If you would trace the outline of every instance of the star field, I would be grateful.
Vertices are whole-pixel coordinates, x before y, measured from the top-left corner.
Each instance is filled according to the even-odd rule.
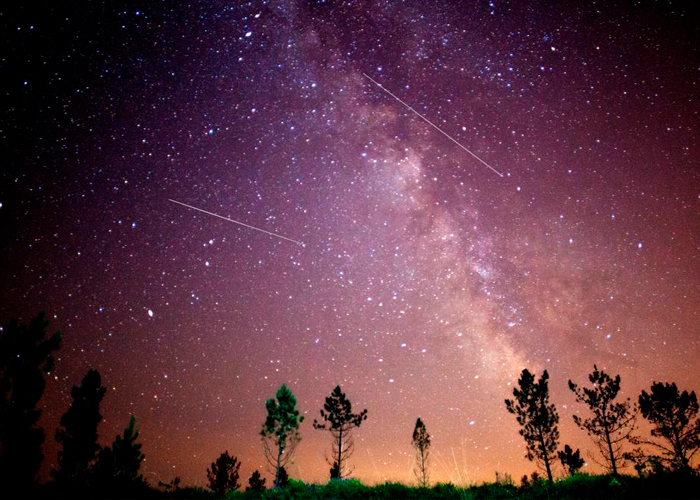
[[[453,2],[285,1],[230,3],[216,1],[185,4],[141,2],[29,2],[1,9],[2,34],[3,166],[0,176],[0,321],[23,320],[44,309],[65,338],[43,400],[47,472],[56,459],[53,430],[70,403],[70,390],[91,366],[99,370],[108,389],[102,407],[101,442],[107,445],[135,413],[146,456],[143,471],[153,484],[180,475],[186,484],[205,484],[207,466],[225,449],[240,458],[243,478],[265,463],[258,433],[264,419],[264,401],[287,382],[307,419],[290,476],[309,481],[326,481],[328,437],[310,426],[333,387],[339,383],[356,409],[368,408],[368,419],[356,433],[355,476],[365,482],[412,481],[411,431],[419,415],[433,437],[432,480],[460,482],[492,479],[495,470],[518,476],[532,471],[515,421],[503,404],[522,369],[549,370],[552,398],[560,413],[562,441],[592,452],[592,444],[570,417],[581,409],[566,386],[567,379],[583,382],[593,365],[621,375],[625,395],[633,398],[657,379],[700,390],[700,216],[700,31],[685,2]],[[504,175],[500,178],[364,77],[365,72]],[[168,202],[169,198],[303,242],[303,247]]]

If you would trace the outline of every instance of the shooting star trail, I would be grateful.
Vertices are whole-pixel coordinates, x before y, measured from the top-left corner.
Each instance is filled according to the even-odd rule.
[[[365,73],[362,74],[374,83],[384,91],[398,101],[415,114],[453,142],[468,153],[474,158],[480,162],[501,177],[505,176],[474,153],[464,146],[451,136],[445,132],[420,113],[387,89],[378,82]]]
[[[306,247],[304,243],[263,229],[226,217],[195,207],[173,199],[168,199],[168,201],[181,205],[190,209],[194,210],[231,222],[281,239],[301,245],[302,247]]]

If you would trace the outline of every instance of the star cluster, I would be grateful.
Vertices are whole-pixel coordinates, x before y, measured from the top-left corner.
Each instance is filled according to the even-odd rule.
[[[45,470],[55,463],[53,429],[70,402],[69,391],[91,366],[99,370],[107,387],[99,438],[106,444],[136,415],[144,446],[146,478],[155,483],[180,475],[187,484],[204,484],[206,467],[225,449],[243,460],[243,477],[264,464],[258,433],[264,419],[264,401],[286,382],[308,418],[290,475],[309,481],[325,481],[327,437],[309,425],[334,386],[339,383],[357,409],[368,408],[368,419],[356,433],[355,477],[367,482],[412,480],[411,431],[419,415],[433,436],[432,479],[457,482],[491,479],[496,469],[518,475],[531,472],[515,420],[503,407],[522,368],[550,370],[552,397],[562,416],[562,440],[592,451],[592,445],[570,419],[579,409],[565,381],[584,381],[593,364],[622,376],[625,395],[633,398],[654,380],[673,381],[687,389],[700,389],[698,326],[700,306],[700,135],[700,31],[685,2],[502,2],[283,1],[228,3],[217,0],[185,4],[142,2],[28,2],[2,8],[3,168],[0,174],[0,319],[28,318],[44,309],[65,338],[42,404],[47,435]],[[496,175],[363,76],[364,72],[504,175]],[[170,203],[171,198],[305,243],[299,245]]]

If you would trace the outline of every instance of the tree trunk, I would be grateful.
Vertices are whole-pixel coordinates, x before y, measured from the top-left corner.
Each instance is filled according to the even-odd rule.
[[[543,453],[543,457],[545,464],[547,474],[550,482],[553,482],[553,477],[548,457],[546,453]]]
[[[544,461],[547,474],[550,482],[553,482],[553,476],[552,474],[548,456],[546,450],[545,442],[542,433],[541,428],[539,431],[541,449],[542,457]]]
[[[278,448],[278,453],[276,463],[276,472],[275,477],[274,488],[278,488],[280,487],[279,482],[281,466],[283,451],[284,453],[284,447],[282,443],[279,443]]]
[[[616,461],[612,445],[611,440],[610,434],[608,429],[607,422],[604,426],[604,430],[605,436],[608,446],[608,450],[610,457],[610,461],[613,475],[617,476],[618,474],[616,465]]]
[[[343,479],[342,474],[343,476],[342,463],[342,454],[343,436],[343,432],[342,427],[339,431],[338,446],[338,454],[337,458],[338,470],[338,479],[342,480]]]

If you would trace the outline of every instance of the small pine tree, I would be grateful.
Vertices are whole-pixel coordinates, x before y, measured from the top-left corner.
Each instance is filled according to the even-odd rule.
[[[362,421],[367,419],[367,413],[366,409],[357,414],[352,413],[352,404],[341,390],[340,386],[336,386],[330,395],[325,399],[324,408],[319,412],[325,423],[321,424],[315,419],[312,426],[316,429],[329,431],[333,439],[333,460],[327,460],[331,467],[331,479],[342,479],[350,473],[347,462],[354,452],[354,442],[352,436],[352,430],[361,425]]]
[[[14,320],[0,329],[0,482],[4,489],[3,493],[12,496],[16,493],[26,494],[25,489],[35,484],[37,474],[44,457],[42,448],[45,438],[44,430],[37,426],[41,413],[37,405],[43,394],[46,384],[44,376],[53,370],[54,360],[51,354],[61,346],[61,335],[58,331],[48,338],[46,330],[48,325],[44,314],[42,312],[25,327]]]
[[[620,390],[620,374],[613,379],[606,372],[600,371],[594,364],[594,370],[589,376],[592,388],[580,388],[569,379],[568,386],[575,395],[577,401],[586,404],[593,415],[591,418],[583,419],[576,415],[572,416],[578,427],[585,430],[591,437],[603,456],[603,465],[614,475],[618,475],[618,467],[621,463],[624,456],[622,449],[624,442],[629,440],[634,429],[634,424],[636,417],[636,411],[632,406],[629,399],[621,402],[615,402]]]
[[[297,445],[301,438],[299,432],[299,425],[304,419],[296,408],[296,399],[286,385],[282,385],[276,394],[276,399],[272,398],[266,401],[267,416],[260,433],[263,443],[266,458],[275,476],[274,487],[278,488],[282,487],[280,474],[292,456]]]
[[[135,430],[135,424],[136,420],[134,415],[131,415],[129,426],[124,430],[123,434],[117,436],[112,446],[115,459],[116,469],[117,476],[123,477],[126,481],[135,482],[143,479],[139,472],[140,466],[145,457],[141,451],[142,445],[136,441],[139,437],[139,432]]]
[[[519,433],[526,439],[527,459],[537,461],[546,470],[549,481],[553,481],[552,464],[555,457],[559,438],[558,424],[559,417],[554,404],[549,404],[548,373],[545,369],[539,381],[535,382],[535,376],[525,368],[518,381],[519,388],[513,389],[514,400],[505,400],[506,407],[509,413],[515,414],[517,420],[521,427]]]
[[[59,468],[52,471],[52,475],[58,484],[65,487],[82,488],[87,486],[89,467],[95,460],[100,447],[97,441],[97,427],[103,418],[98,409],[107,389],[101,385],[101,378],[99,372],[95,370],[89,370],[79,386],[74,386],[71,391],[73,401],[70,407],[60,420],[61,427],[55,432],[55,440],[63,446],[59,452],[58,459]]]
[[[563,451],[558,451],[558,456],[564,468],[570,476],[574,475],[582,468],[585,463],[584,461],[580,456],[580,450],[573,451],[571,447],[567,443]]]
[[[218,495],[224,496],[227,492],[236,490],[241,486],[238,482],[239,478],[239,471],[241,464],[236,457],[229,455],[227,450],[216,459],[207,470],[207,476],[209,481],[210,489]]]
[[[428,483],[428,469],[427,465],[429,456],[429,448],[431,444],[431,438],[423,421],[419,418],[418,418],[415,425],[412,437],[412,444],[415,450],[416,456],[416,465],[414,472],[421,486],[427,487]]]
[[[117,436],[111,447],[106,447],[101,450],[94,468],[93,486],[98,489],[104,489],[108,491],[121,492],[130,491],[142,487],[146,484],[143,476],[139,474],[140,466],[145,457],[141,452],[142,445],[136,441],[140,435],[135,429],[136,417],[132,415],[128,426],[121,435]]]
[[[260,492],[265,490],[266,479],[261,477],[260,471],[255,470],[251,475],[248,481],[248,486],[246,487],[246,491]]]

